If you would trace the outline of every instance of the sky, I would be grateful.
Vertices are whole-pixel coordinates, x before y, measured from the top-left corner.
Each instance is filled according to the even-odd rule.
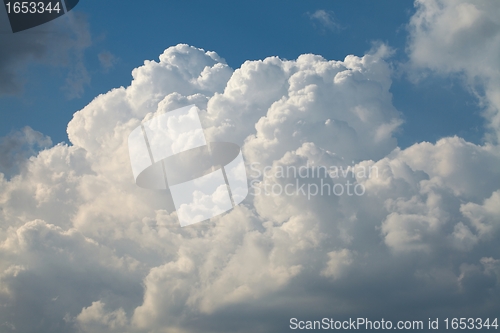
[[[72,14],[15,35],[9,34],[5,12],[2,7],[2,47],[8,72],[17,73],[15,82],[1,92],[0,107],[5,120],[0,125],[0,134],[5,135],[27,125],[51,137],[54,142],[68,142],[65,128],[74,113],[82,108],[98,95],[120,86],[126,86],[130,83],[132,69],[139,66],[146,60],[155,60],[162,51],[169,46],[183,43],[218,52],[232,68],[236,68],[246,61],[275,56],[286,59],[295,59],[301,54],[310,53],[319,54],[328,59],[341,59],[350,54],[361,56],[376,42],[386,43],[396,51],[392,59],[395,64],[408,61],[405,49],[408,35],[406,25],[415,8],[412,1],[357,1],[355,5],[348,2],[316,1],[254,1],[244,4],[222,1],[208,2],[204,1],[182,2],[151,1],[148,5],[139,5],[132,1],[108,1],[101,3],[82,1]],[[415,85],[401,73],[393,78],[398,84],[390,88],[394,93],[394,104],[404,115],[406,121],[397,137],[403,147],[424,140],[435,141],[444,136],[458,134],[472,142],[481,143],[482,136],[479,129],[484,125],[477,102],[457,78],[434,77]],[[322,10],[334,24],[328,25],[311,15]],[[449,122],[445,110],[452,107],[459,115],[455,121]],[[19,44],[24,39],[28,40],[13,51],[9,45]]]
[[[72,11],[48,23],[12,34],[4,6],[0,12],[0,332],[290,332],[294,322],[367,318],[371,320],[422,321],[427,332],[430,318],[444,328],[446,318],[469,318],[494,321],[500,310],[500,209],[500,2],[493,0],[342,1],[98,1],[81,0]],[[169,192],[142,188],[134,182],[128,143],[130,133],[151,118],[193,104],[197,107],[206,142],[231,142],[241,147],[249,188],[248,197],[231,210],[203,222],[181,228]],[[286,173],[282,171],[303,169],[312,174]],[[198,193],[199,204],[209,199]]]

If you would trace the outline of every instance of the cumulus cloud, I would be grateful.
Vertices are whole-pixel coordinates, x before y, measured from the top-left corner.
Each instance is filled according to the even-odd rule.
[[[123,332],[127,324],[127,319],[125,311],[121,308],[117,310],[109,312],[106,312],[104,308],[105,304],[99,301],[91,303],[92,305],[83,309],[80,314],[76,317],[76,321],[81,325],[81,329],[86,332],[101,332],[105,331],[112,332],[114,331],[119,332]]]
[[[415,2],[417,11],[412,17],[409,24],[410,36],[408,46],[408,51],[412,65],[419,69],[426,68],[443,75],[462,75],[467,85],[480,99],[491,132],[486,137],[488,141],[498,143],[500,135],[500,74],[498,68],[500,49],[500,5],[499,1],[439,0],[419,0]]]
[[[30,159],[15,178],[0,178],[0,217],[5,227],[0,229],[1,321],[6,330],[29,332],[180,332],[287,331],[288,320],[298,313],[306,317],[377,317],[395,320],[447,316],[485,317],[498,313],[499,280],[498,203],[500,149],[495,144],[475,145],[456,137],[444,138],[435,143],[422,142],[403,150],[398,148],[394,135],[402,121],[399,112],[392,106],[390,49],[383,44],[361,57],[351,55],[338,62],[315,55],[302,55],[295,60],[283,60],[276,57],[246,62],[233,71],[218,54],[182,44],[169,48],[155,61],[148,61],[134,70],[131,84],[101,95],[75,114],[67,129],[71,146],[60,144],[42,151]],[[240,144],[250,175],[253,194],[228,213],[182,229],[165,193],[135,186],[127,148],[127,136],[143,120],[191,104],[197,105],[207,141],[227,141]],[[344,194],[306,195],[296,189],[323,189],[344,186]],[[264,193],[269,184],[273,188],[295,188],[293,195]],[[364,186],[363,195],[349,194],[347,181]],[[278,170],[309,170],[308,177],[303,174],[280,174]],[[339,177],[333,177],[327,172],[331,166],[342,168]],[[374,171],[368,175],[358,170]]]
[[[329,260],[325,269],[321,273],[322,275],[336,279],[340,277],[343,271],[352,263],[353,259],[353,255],[351,251],[346,249],[338,251],[333,251],[328,253]]]

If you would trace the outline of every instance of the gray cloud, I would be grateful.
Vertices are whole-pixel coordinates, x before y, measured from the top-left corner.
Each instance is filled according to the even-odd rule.
[[[39,150],[47,148],[51,146],[52,142],[50,138],[37,131],[36,131],[29,127],[22,128],[22,130],[11,133],[4,137],[0,138],[0,172],[8,177],[19,172],[19,168],[23,166],[30,157],[36,154]]]
[[[418,0],[416,4],[417,11],[410,21],[408,26],[410,34],[407,49],[410,59],[410,63],[414,70],[412,74],[417,77],[431,73],[442,75],[458,75],[463,78],[466,85],[472,93],[476,95],[484,109],[483,114],[488,123],[488,131],[485,136],[486,141],[498,144],[500,139],[500,75],[498,71],[500,48],[500,1],[475,1],[461,0],[457,1],[443,0]]]
[[[61,66],[68,69],[66,84],[63,88],[69,98],[81,96],[84,88],[91,80],[83,61],[85,49],[91,44],[90,32],[85,18],[81,13],[71,12],[55,20],[28,30],[13,34],[3,5],[0,9],[0,45],[3,45],[0,49],[0,95],[7,94],[17,94],[21,92],[25,81],[26,69],[31,64],[41,64],[53,66]]]
[[[117,60],[116,56],[115,56],[111,53],[108,51],[104,51],[98,54],[98,58],[102,68],[107,71],[108,70],[114,66]]]

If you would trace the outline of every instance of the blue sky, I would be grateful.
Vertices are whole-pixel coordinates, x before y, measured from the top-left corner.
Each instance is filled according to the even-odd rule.
[[[411,82],[398,66],[408,60],[405,51],[408,36],[407,23],[415,9],[412,1],[309,1],[253,1],[248,3],[223,1],[195,1],[189,2],[153,1],[139,2],[114,0],[105,2],[81,1],[75,9],[76,14],[84,16],[90,32],[91,44],[82,51],[84,65],[90,75],[90,82],[83,85],[84,91],[80,96],[71,98],[63,89],[68,72],[67,66],[59,66],[29,59],[23,61],[18,74],[24,83],[22,91],[14,95],[1,95],[0,102],[1,117],[0,136],[28,125],[51,137],[54,143],[67,141],[66,126],[74,112],[84,107],[96,96],[116,87],[129,85],[131,78],[131,70],[147,59],[156,60],[158,55],[169,46],[184,43],[217,52],[233,68],[238,68],[244,61],[262,59],[271,55],[290,60],[304,53],[320,54],[327,59],[341,60],[348,54],[361,55],[370,49],[373,42],[382,41],[396,50],[391,59],[396,69],[392,89],[395,107],[402,113],[405,123],[398,135],[399,144],[403,147],[424,140],[434,142],[444,136],[456,134],[472,142],[481,143],[483,121],[475,98],[466,90],[458,77],[431,76],[417,83]],[[325,27],[320,21],[310,18],[318,10],[325,10],[335,21],[335,27]],[[99,65],[98,54],[109,51],[115,58],[113,67],[105,70]],[[18,34],[35,34],[37,30],[57,31],[58,27],[51,23]],[[57,20],[72,20],[63,16]],[[454,114],[450,120],[450,108]]]

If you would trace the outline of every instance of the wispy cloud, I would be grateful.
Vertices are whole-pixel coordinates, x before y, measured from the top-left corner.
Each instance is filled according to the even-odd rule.
[[[321,10],[317,10],[313,13],[307,13],[309,17],[315,24],[319,24],[321,29],[333,31],[337,31],[342,29],[342,27],[337,20],[333,11],[328,11],[320,9]]]
[[[108,51],[103,51],[98,54],[98,57],[100,64],[104,71],[107,71],[115,65],[118,58]]]
[[[90,75],[85,65],[85,52],[92,43],[88,23],[85,15],[77,12],[71,12],[58,19],[22,32],[14,34],[10,32],[6,11],[0,11],[0,45],[3,45],[0,49],[0,96],[22,93],[24,83],[26,82],[25,69],[32,64],[39,64],[65,68],[67,72],[66,83],[62,88],[67,94],[68,98],[80,97],[83,93],[85,86],[90,83]]]

